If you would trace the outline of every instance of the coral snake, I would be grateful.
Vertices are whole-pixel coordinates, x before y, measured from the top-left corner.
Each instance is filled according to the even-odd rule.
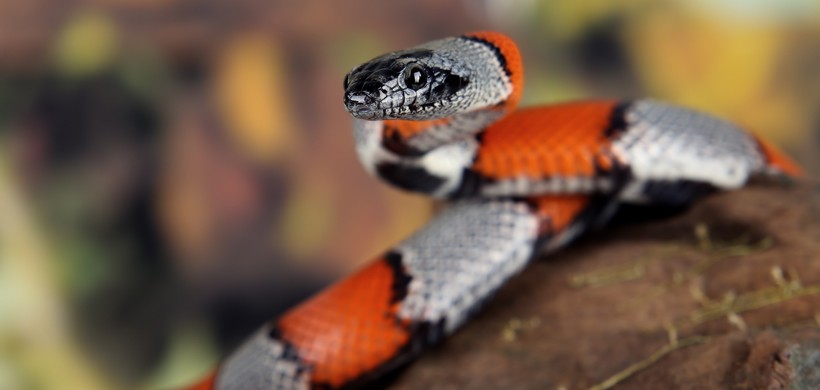
[[[380,56],[351,70],[344,80],[344,106],[353,117],[356,148],[363,165],[372,174],[399,188],[451,200],[448,206],[420,230],[362,268],[265,325],[194,389],[289,389],[362,387],[406,363],[465,323],[500,286],[533,258],[562,246],[630,205],[652,210],[682,208],[714,191],[738,188],[754,175],[798,176],[801,169],[772,146],[732,124],[704,114],[650,100],[620,101],[585,101],[515,110],[523,88],[522,59],[513,40],[495,32],[479,32],[435,41]]]

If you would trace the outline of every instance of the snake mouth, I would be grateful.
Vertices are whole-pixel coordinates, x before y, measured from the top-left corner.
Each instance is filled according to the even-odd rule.
[[[354,117],[358,119],[367,120],[381,120],[381,111],[376,111],[365,108],[353,111],[348,109],[348,112]]]

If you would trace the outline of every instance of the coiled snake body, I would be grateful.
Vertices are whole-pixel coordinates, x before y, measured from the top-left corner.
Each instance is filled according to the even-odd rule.
[[[199,388],[238,389],[293,389],[354,387],[366,384],[386,372],[406,362],[462,325],[500,286],[538,254],[560,247],[590,228],[604,223],[624,204],[653,208],[682,208],[712,191],[738,188],[755,174],[799,175],[799,168],[768,144],[730,123],[696,112],[648,100],[626,101],[588,101],[515,110],[521,95],[523,79],[521,59],[516,45],[506,36],[492,32],[482,32],[430,42],[414,48],[383,55],[353,69],[345,79],[345,107],[354,118],[354,135],[360,160],[369,172],[400,188],[454,201],[426,226],[355,273],[267,324],[230,357]]]

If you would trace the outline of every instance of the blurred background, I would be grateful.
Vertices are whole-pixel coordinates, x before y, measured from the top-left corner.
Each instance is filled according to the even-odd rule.
[[[653,97],[707,111],[740,122],[787,150],[816,177],[820,170],[820,2],[814,0],[686,0],[670,1],[544,0],[406,0],[386,2],[297,0],[4,0],[0,2],[0,389],[62,389],[173,388],[197,379],[262,322],[368,260],[424,223],[432,212],[431,201],[395,191],[366,176],[354,155],[349,119],[341,103],[342,78],[350,68],[380,53],[471,30],[496,29],[511,35],[521,44],[526,66],[525,105],[593,97]]]

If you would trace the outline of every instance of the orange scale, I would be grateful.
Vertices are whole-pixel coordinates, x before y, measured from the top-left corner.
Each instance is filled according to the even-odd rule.
[[[216,375],[217,371],[214,371],[201,381],[187,388],[189,390],[211,390],[215,388],[216,384]]]
[[[581,195],[573,195],[571,196],[545,196],[537,197],[532,200],[536,207],[536,213],[542,221],[541,230],[551,228],[553,232],[558,232],[563,230],[568,227],[583,210],[588,206],[590,197]]]
[[[385,363],[407,343],[409,336],[406,325],[395,320],[399,303],[391,303],[392,294],[393,270],[384,260],[375,262],[348,278],[336,284],[285,314],[277,324],[283,339],[295,347],[301,359],[313,367],[313,382],[339,386]],[[310,331],[304,331],[309,325]]]
[[[570,177],[575,176],[577,168],[575,167],[577,166],[574,162],[570,153],[565,152],[558,154],[559,167],[558,171],[563,172],[565,177]]]
[[[567,155],[581,156],[591,150],[603,151],[610,142],[604,133],[609,125],[612,113],[617,101],[592,101],[525,109],[517,111],[491,126],[485,132],[473,168],[481,174],[494,179],[507,179],[524,175],[540,177],[553,176],[568,176],[581,172],[588,175],[595,174],[595,164],[593,159],[568,158]],[[531,151],[539,155],[539,159],[520,159],[511,158],[512,163],[506,166],[500,166],[493,161],[510,156],[520,156],[524,150]],[[553,156],[553,160],[542,158],[545,156]]]
[[[595,156],[595,160],[598,166],[605,170],[612,170],[614,167],[614,162],[615,162],[614,158],[608,155],[604,154],[599,154]]]
[[[752,135],[757,142],[767,162],[767,164],[792,177],[800,177],[804,175],[803,169],[787,156],[784,154],[773,145],[759,137]]]
[[[581,153],[575,154],[573,157],[575,166],[577,167],[579,176],[585,176],[590,177],[595,175],[595,164],[594,157],[586,150],[581,150]]]

